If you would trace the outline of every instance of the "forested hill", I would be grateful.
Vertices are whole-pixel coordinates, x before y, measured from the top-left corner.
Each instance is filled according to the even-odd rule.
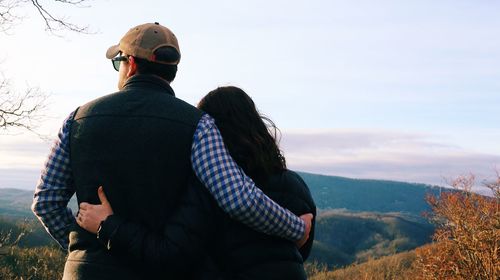
[[[420,218],[422,212],[428,209],[425,199],[426,192],[438,192],[440,188],[433,188],[427,185],[388,181],[351,179],[333,176],[326,176],[299,172],[308,185],[320,211],[317,220],[316,235],[311,259],[332,266],[341,266],[356,262],[364,261],[368,258],[387,255],[417,247],[430,241],[430,236],[433,231],[433,227]],[[0,188],[0,232],[6,232],[16,224],[23,223],[28,223],[33,230],[24,240],[28,246],[54,244],[41,226],[39,222],[22,222],[26,217],[30,220],[35,219],[30,209],[33,196],[33,191]],[[71,204],[72,208],[77,208],[74,199]]]
[[[30,191],[12,188],[0,188],[0,216],[9,216],[22,218],[29,217],[35,217],[31,214],[30,207],[31,203],[33,199],[33,191]]]
[[[339,209],[344,209],[349,211],[374,212],[386,213],[391,212],[401,212],[415,216],[420,216],[422,212],[428,209],[425,199],[425,195],[430,192],[434,193],[439,192],[439,188],[426,185],[401,182],[377,180],[353,179],[342,177],[320,175],[302,172],[298,172],[308,185],[318,208],[322,210]],[[29,209],[33,196],[33,191],[22,190],[11,188],[0,188],[0,215],[19,216],[32,215]]]
[[[18,189],[14,188],[0,188],[0,217],[19,218],[35,218],[30,208],[33,200],[33,195],[34,191]],[[74,196],[70,203],[70,207],[73,209],[77,209],[77,204]]]
[[[351,211],[374,212],[388,213],[389,212],[401,212],[409,214],[413,216],[420,216],[422,212],[429,209],[425,200],[426,193],[437,193],[442,189],[428,185],[402,182],[379,180],[353,179],[342,177],[320,175],[302,172],[298,172],[308,185],[315,200],[317,207],[322,210],[335,209],[343,209]]]

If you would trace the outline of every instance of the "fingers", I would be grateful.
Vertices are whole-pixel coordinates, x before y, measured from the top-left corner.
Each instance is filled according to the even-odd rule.
[[[79,206],[80,208],[78,213],[76,219],[77,224],[84,229],[92,233],[96,233],[99,227],[100,223],[113,213],[111,206],[108,201],[103,189],[101,185],[98,189],[98,196],[102,204],[96,204],[96,205],[85,202],[80,203]]]
[[[301,215],[300,217],[304,222],[306,226],[306,234],[308,234],[312,225],[313,214],[309,213],[307,214]]]
[[[301,219],[304,221],[305,225],[305,229],[304,236],[300,240],[296,242],[297,245],[300,249],[306,243],[310,236],[310,233],[312,225],[313,214],[309,213],[308,213],[300,216],[300,220]]]
[[[98,189],[98,195],[101,202],[101,204],[109,204],[109,203],[105,194],[102,186],[101,185]]]
[[[76,221],[79,226],[84,229],[90,232],[94,232],[92,230],[92,219],[89,215],[89,212],[86,210],[80,210],[76,218]]]
[[[87,209],[91,208],[92,205],[88,203],[84,202],[82,202],[81,204],[80,202],[79,208],[82,209]]]
[[[78,212],[77,218],[83,218],[87,216],[88,210],[82,209],[81,208]]]
[[[79,207],[80,211],[83,210],[91,211],[92,210],[97,206],[100,206],[98,205],[90,204],[85,202],[81,202],[83,203],[80,203]]]
[[[84,223],[84,221],[86,214],[86,210],[84,210],[80,209],[76,218],[76,220],[78,224],[79,225],[83,227]]]

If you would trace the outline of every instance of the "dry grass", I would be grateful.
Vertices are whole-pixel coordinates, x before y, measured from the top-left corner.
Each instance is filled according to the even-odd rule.
[[[328,280],[332,279],[337,280],[360,279],[358,280],[393,279],[413,279],[418,272],[414,266],[416,256],[414,251],[410,251],[374,260],[370,260],[364,263],[349,266],[345,268],[329,271],[318,269],[315,274],[310,274],[310,280]],[[308,270],[314,272],[313,268]]]
[[[63,271],[66,254],[60,250],[53,247],[30,248],[28,249],[14,246],[12,247],[2,247],[5,254],[0,255],[0,279],[27,280],[61,279]]]

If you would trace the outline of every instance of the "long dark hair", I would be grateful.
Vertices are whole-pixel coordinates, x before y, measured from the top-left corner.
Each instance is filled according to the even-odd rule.
[[[272,174],[286,169],[286,162],[284,157],[277,144],[277,136],[279,131],[273,122],[268,118],[259,113],[253,101],[241,88],[231,86],[220,87],[207,94],[198,104],[198,108],[209,114],[214,118],[223,138],[227,148],[232,157],[245,172],[249,176],[259,184],[265,182]]]

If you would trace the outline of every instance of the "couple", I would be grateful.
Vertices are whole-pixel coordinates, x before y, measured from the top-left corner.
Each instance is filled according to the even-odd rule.
[[[131,28],[117,45],[110,47],[106,54],[119,74],[118,92],[99,98],[78,108],[65,121],[46,163],[35,191],[32,209],[47,230],[62,247],[69,250],[64,273],[65,279],[306,279],[302,264],[312,246],[315,206],[306,185],[298,175],[286,169],[285,160],[275,143],[276,129],[270,121],[267,126],[249,96],[240,89],[233,87],[218,88],[205,96],[196,108],[176,98],[169,84],[175,77],[180,56],[177,38],[169,29],[156,23],[148,23]],[[76,220],[67,204],[74,193],[81,207]]]

